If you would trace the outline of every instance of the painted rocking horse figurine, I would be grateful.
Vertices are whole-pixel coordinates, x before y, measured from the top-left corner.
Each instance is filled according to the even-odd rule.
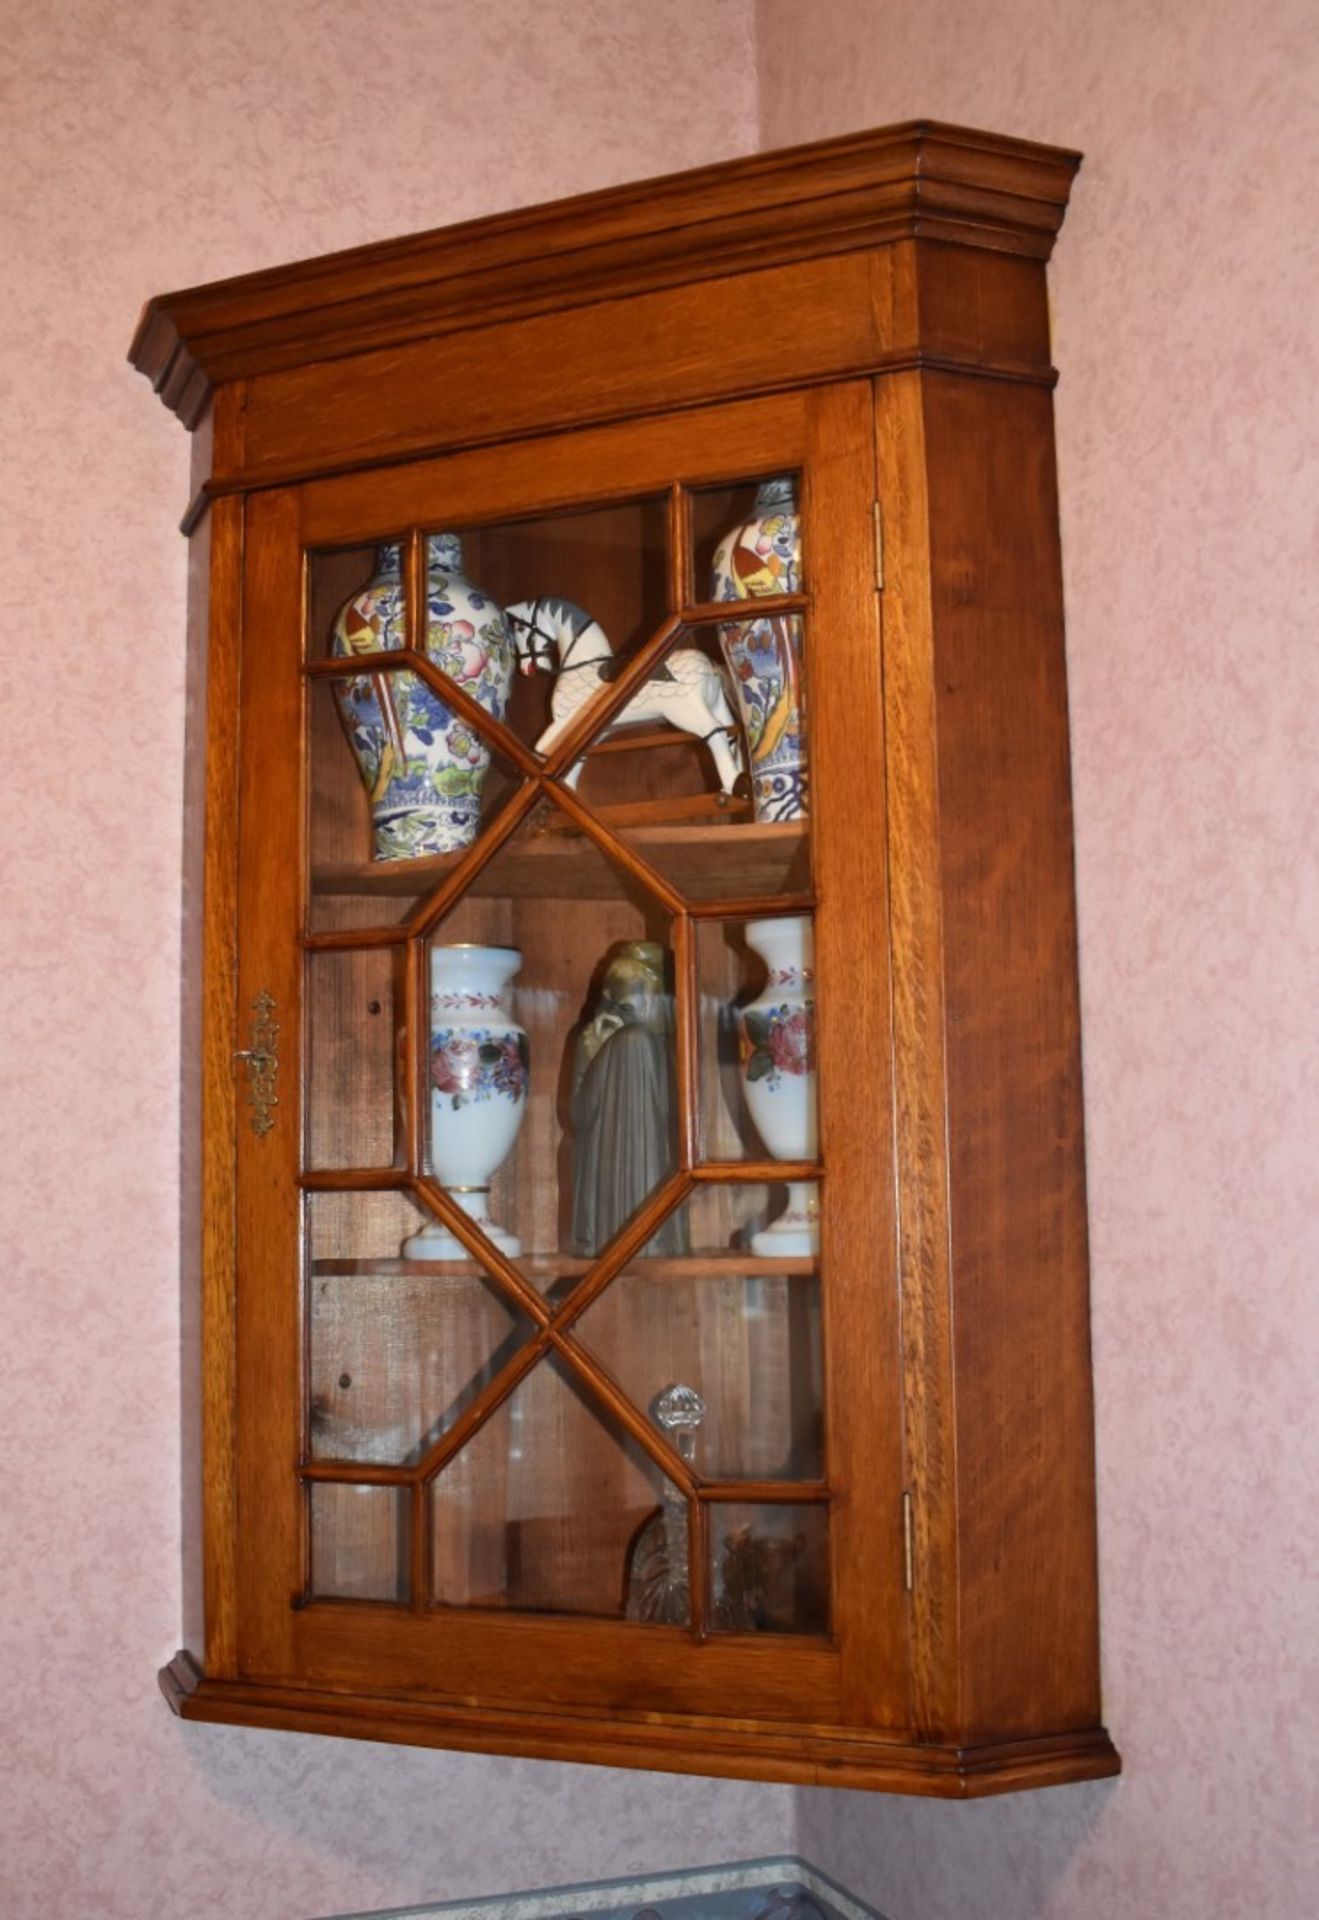
[[[609,676],[614,653],[602,628],[583,608],[565,599],[542,597],[505,608],[505,616],[513,633],[521,672],[556,671],[551,698],[552,721],[535,744],[537,753],[548,753]],[[707,743],[724,793],[731,794],[742,770],[736,746],[736,724],[721,670],[703,653],[692,646],[674,648],[611,723],[606,733],[626,724],[664,722]],[[565,784],[575,790],[584,764],[580,759],[563,778]]]

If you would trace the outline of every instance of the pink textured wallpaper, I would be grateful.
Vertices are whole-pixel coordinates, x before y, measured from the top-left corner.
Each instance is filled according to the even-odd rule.
[[[281,1920],[782,1849],[791,1828],[791,1793],[183,1726],[160,1701],[153,1672],[180,1640],[178,1424],[179,1003],[185,547],[173,530],[187,496],[188,439],[123,360],[139,305],[152,291],[728,154],[756,142],[750,11],[738,0],[651,0],[646,8],[556,0],[231,0],[223,7],[71,0],[46,8],[0,0],[0,250],[6,287],[0,315],[0,575],[9,612],[0,763],[0,966],[5,984],[0,1219],[4,1264],[0,1598],[0,1915],[16,1920]]]
[[[1315,705],[1314,222],[1300,198],[1314,155],[1312,27],[1303,3],[947,1],[938,11],[881,0],[522,0],[232,1],[224,10],[70,0],[44,10],[0,0],[0,256],[7,267],[0,330],[0,573],[13,613],[2,701],[0,947],[6,990],[0,1201],[7,1337],[0,1411],[7,1544],[0,1560],[0,1911],[7,1920],[278,1920],[779,1849],[796,1844],[899,1920],[1295,1920],[1319,1910],[1316,1822],[1316,1314],[1303,1286],[1315,1259]],[[1053,268],[1085,995],[1108,1715],[1128,1762],[1122,1782],[960,1808],[489,1760],[180,1725],[157,1697],[153,1669],[179,1643],[178,1261],[184,552],[172,529],[186,493],[187,440],[122,359],[136,309],[150,291],[747,149],[756,144],[758,42],[762,145],[927,113],[1084,147],[1088,154]]]
[[[1319,1369],[1316,997],[1319,656],[1316,518],[1316,34],[1307,1],[947,0],[935,9],[874,0],[757,0],[764,146],[925,114],[1083,148],[1087,154],[1051,270],[1078,842],[1098,1409],[1106,1710],[1127,1765],[1122,1781],[961,1808],[807,1792],[800,1797],[799,1849],[899,1920],[1295,1920],[1319,1913]]]

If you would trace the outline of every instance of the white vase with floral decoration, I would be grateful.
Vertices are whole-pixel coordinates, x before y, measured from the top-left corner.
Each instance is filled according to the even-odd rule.
[[[493,1176],[512,1150],[526,1114],[529,1085],[529,1057],[526,1033],[511,1012],[510,986],[523,961],[517,949],[471,945],[435,946],[430,949],[430,1124],[428,1168],[446,1191],[500,1251],[513,1258],[521,1253],[521,1241],[490,1218],[489,1197]],[[468,1258],[467,1250],[448,1228],[436,1222],[404,1241],[404,1258],[444,1260]]]
[[[755,1125],[772,1157],[785,1161],[813,1161],[818,1153],[813,927],[809,917],[795,916],[750,921],[745,929],[748,946],[766,962],[769,977],[762,993],[739,1013],[741,1077],[746,1104]],[[814,1182],[790,1182],[785,1213],[752,1237],[750,1250],[758,1257],[814,1257],[819,1250],[818,1191]]]

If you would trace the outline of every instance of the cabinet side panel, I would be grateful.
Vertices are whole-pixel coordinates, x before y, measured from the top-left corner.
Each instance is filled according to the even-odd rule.
[[[201,655],[193,661],[205,704],[205,808],[200,1016],[202,1040],[201,1085],[200,1249],[201,1353],[199,1415],[203,1489],[205,1669],[212,1678],[235,1674],[235,1568],[236,1544],[233,1247],[235,984],[236,952],[236,836],[241,609],[242,502],[234,498],[217,502],[192,539],[197,572],[191,582],[190,626],[202,625],[189,636]],[[188,1635],[193,1636],[191,1577],[185,1583]],[[194,1242],[185,1231],[185,1285]]]
[[[1093,1442],[1081,1074],[1066,688],[1051,398],[1039,389],[929,375],[922,382],[930,512],[940,828],[960,1568],[962,1585],[961,1736],[968,1740],[1090,1727],[1098,1721]]]
[[[927,356],[945,356],[1007,371],[1038,372],[1049,367],[1050,346],[1045,277],[1038,262],[983,250],[925,242],[909,243],[916,257],[913,268],[918,288],[921,349]]]
[[[932,624],[930,530],[921,374],[912,371],[875,382],[877,477],[883,520],[884,582],[881,600],[889,867],[889,937],[892,968],[895,1156],[897,1196],[904,1447],[911,1506],[911,1674],[915,1731],[924,1738],[950,1738],[959,1723],[958,1547],[950,1299],[947,1137],[942,966],[942,910]]]

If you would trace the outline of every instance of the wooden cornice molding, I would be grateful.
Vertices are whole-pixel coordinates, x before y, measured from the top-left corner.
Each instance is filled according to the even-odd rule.
[[[555,310],[619,299],[670,286],[916,238],[1048,260],[1081,156],[1076,152],[925,121],[915,121],[610,189],[333,254],[156,297],[145,308],[128,356],[187,426],[196,424],[213,389],[229,381]]]

